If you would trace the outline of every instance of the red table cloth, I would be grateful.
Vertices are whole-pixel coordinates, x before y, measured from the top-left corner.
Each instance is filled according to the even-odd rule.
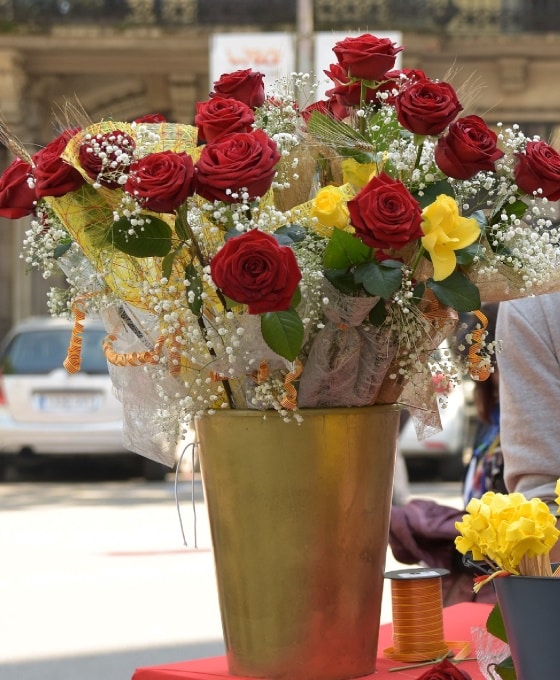
[[[220,656],[165,665],[139,668],[135,671],[132,680],[216,680],[222,678],[229,678],[235,680],[251,680],[240,676],[231,676],[228,672],[225,656]],[[474,646],[471,640],[471,627],[484,626],[492,605],[477,603],[462,603],[444,609],[443,616],[445,640],[471,642],[471,650],[468,656],[474,656]],[[385,659],[382,651],[392,646],[392,624],[381,625],[379,637],[377,669],[375,673],[355,680],[396,680],[400,678],[417,679],[427,668],[411,668],[390,672],[389,669],[407,665],[401,662]],[[460,668],[468,672],[474,680],[484,680],[476,661],[465,661],[460,664]]]

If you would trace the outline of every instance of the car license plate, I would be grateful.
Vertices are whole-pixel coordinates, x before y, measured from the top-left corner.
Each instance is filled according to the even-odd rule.
[[[95,393],[41,393],[35,395],[34,400],[36,405],[41,412],[58,413],[64,412],[81,413],[91,412],[97,410],[100,405],[100,395]]]

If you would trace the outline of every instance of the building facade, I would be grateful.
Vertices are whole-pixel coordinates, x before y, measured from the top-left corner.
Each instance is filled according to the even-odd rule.
[[[452,81],[468,113],[482,114],[490,124],[515,122],[555,144],[560,123],[560,10],[557,2],[510,0],[371,0],[292,0],[125,0],[39,1],[31,3],[0,0],[0,116],[31,153],[54,137],[60,124],[72,124],[72,107],[81,106],[92,119],[107,118],[129,120],[147,113],[160,112],[173,122],[193,122],[196,102],[207,98],[209,91],[209,44],[214,32],[286,31],[294,34],[298,46],[309,40],[308,30],[363,31],[394,30],[403,32],[402,66],[423,69],[432,77]],[[52,281],[43,281],[38,273],[29,273],[19,255],[27,221],[0,220],[0,337],[13,322],[31,314],[46,313],[46,292]],[[7,166],[14,157],[4,147],[0,148],[0,170]]]

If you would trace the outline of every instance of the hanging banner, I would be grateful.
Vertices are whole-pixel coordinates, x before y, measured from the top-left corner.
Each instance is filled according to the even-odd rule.
[[[265,75],[265,86],[270,84],[281,78],[287,78],[295,69],[295,35],[288,33],[236,33],[215,34],[211,37],[210,52],[210,87],[213,88],[213,83],[226,73],[250,68]]]

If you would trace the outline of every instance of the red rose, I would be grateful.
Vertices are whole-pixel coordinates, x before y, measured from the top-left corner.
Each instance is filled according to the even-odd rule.
[[[348,108],[340,104],[339,103],[336,98],[330,98],[325,100],[321,100],[308,105],[302,112],[302,117],[307,124],[314,111],[333,118],[337,120],[342,120],[348,116],[349,114]]]
[[[199,140],[204,143],[214,141],[220,137],[233,132],[249,132],[254,122],[254,112],[247,104],[231,98],[215,97],[207,101],[196,103],[195,124],[198,128]]]
[[[387,103],[394,105],[396,94],[415,82],[427,78],[425,72],[420,69],[412,69],[407,68],[391,70],[384,75],[384,81],[380,84],[377,90],[378,93],[385,92],[389,95],[383,100]]]
[[[551,201],[560,200],[560,154],[552,147],[544,141],[528,141],[525,152],[516,154],[515,180],[520,189],[524,192],[531,195],[541,189],[542,193],[537,194]]]
[[[222,75],[219,80],[214,82],[214,90],[209,97],[219,96],[225,98],[230,98],[238,100],[246,104],[253,109],[260,107],[263,103],[265,99],[265,92],[263,79],[265,74],[256,72],[251,69],[245,69]]]
[[[123,185],[120,181],[123,174],[127,174],[129,167],[133,160],[133,154],[135,147],[135,142],[129,135],[119,129],[94,135],[86,134],[80,145],[79,154],[79,160],[80,164],[88,176],[95,181],[107,187],[114,189]]]
[[[439,139],[435,149],[435,160],[440,170],[449,177],[461,180],[469,179],[481,171],[495,171],[495,161],[504,156],[504,152],[497,147],[497,136],[479,116],[473,115],[459,119],[450,125],[447,135]]]
[[[353,79],[373,81],[381,80],[387,71],[393,68],[397,54],[404,48],[398,47],[388,38],[378,38],[370,34],[364,34],[357,37],[348,37],[336,43],[333,49],[339,63]]]
[[[246,189],[250,200],[264,195],[271,185],[276,171],[276,165],[280,159],[276,143],[260,129],[249,133],[231,133],[205,146],[196,165],[197,193],[211,201],[239,202],[239,198],[231,195],[242,189]]]
[[[402,126],[415,134],[422,135],[439,135],[463,109],[452,86],[444,82],[435,82],[428,79],[424,79],[413,83],[397,95],[395,102],[398,119]]]
[[[352,199],[347,203],[352,224],[355,228],[357,236],[367,245],[373,248],[385,249],[392,248],[397,250],[422,236],[421,223],[422,216],[420,205],[401,182],[393,179],[384,173],[370,179],[369,183]]]
[[[33,156],[35,184],[35,190],[38,198],[49,196],[59,197],[77,189],[85,183],[83,176],[71,165],[60,157],[68,142],[81,128],[67,129]]]
[[[471,676],[467,672],[462,670],[456,665],[451,662],[447,659],[445,659],[430,668],[417,678],[417,680],[472,680]]]
[[[288,310],[295,291],[301,278],[301,274],[294,253],[290,247],[280,245],[274,237],[255,228],[239,236],[229,238],[211,261],[211,276],[217,287],[221,289],[226,296],[239,303],[248,305],[248,313],[253,314]]]
[[[157,124],[166,122],[166,118],[163,114],[155,113],[147,114],[135,119],[134,122],[138,124]]]
[[[183,152],[163,151],[149,154],[131,165],[127,180],[124,186],[124,190],[135,197],[143,207],[151,211],[171,213],[184,202],[186,198],[194,193],[194,165],[191,157]]]
[[[18,158],[12,162],[4,172],[0,178],[0,217],[4,217],[10,219],[18,219],[22,217],[30,215],[34,212],[36,197],[35,189],[29,186],[28,181],[32,174],[32,168],[30,164]]]
[[[336,100],[340,107],[354,107],[360,105],[362,96],[361,85],[360,81],[352,81],[343,67],[337,64],[331,64],[329,70],[323,71],[334,83],[335,87],[326,92],[327,96]],[[365,91],[364,102],[377,102],[377,88],[372,88],[367,87]]]

